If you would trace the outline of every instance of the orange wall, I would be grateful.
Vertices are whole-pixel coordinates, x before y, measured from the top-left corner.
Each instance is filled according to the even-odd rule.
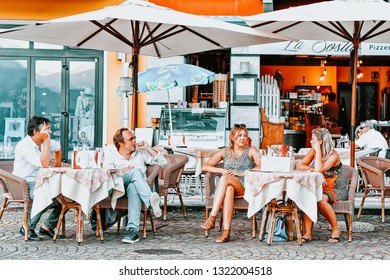
[[[12,1],[2,0],[0,3],[0,19],[7,20],[47,20],[51,19],[94,10],[102,8],[111,5],[117,5],[125,1],[123,0],[10,0]]]
[[[150,0],[150,2],[184,12],[189,13],[201,15],[210,15],[233,16],[242,16],[255,14],[259,13],[263,13],[263,5],[262,0],[188,0],[184,1],[172,0]]]

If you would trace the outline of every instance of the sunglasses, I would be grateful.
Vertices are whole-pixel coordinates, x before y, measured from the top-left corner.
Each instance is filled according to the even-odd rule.
[[[246,128],[246,125],[244,124],[234,124],[234,127],[237,128]]]

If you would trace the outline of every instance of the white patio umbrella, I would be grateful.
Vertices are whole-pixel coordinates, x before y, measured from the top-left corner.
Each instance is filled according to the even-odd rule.
[[[351,142],[350,153],[350,160],[351,166],[354,166],[355,156],[355,136],[354,132],[356,123],[356,101],[358,52],[360,44],[363,42],[390,43],[390,4],[381,0],[336,0],[334,1],[327,1],[306,5],[245,17],[243,18],[252,28],[270,31],[283,36],[291,36],[299,39],[316,40],[322,40],[347,41],[353,44],[353,51],[351,55],[353,59],[352,90],[351,119],[351,131],[350,136]]]
[[[286,38],[267,32],[257,31],[253,29],[208,18],[177,11],[148,2],[132,0],[117,6],[111,6],[98,10],[43,22],[36,24],[11,29],[0,33],[0,37],[12,39],[35,41],[45,43],[69,46],[75,48],[81,48],[113,51],[133,54],[133,86],[132,129],[135,128],[136,119],[138,54],[159,57],[167,57],[187,54],[222,48],[226,48],[290,40]]]

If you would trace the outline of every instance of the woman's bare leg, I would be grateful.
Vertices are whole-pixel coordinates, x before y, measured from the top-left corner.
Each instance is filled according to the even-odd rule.
[[[237,177],[233,176],[228,176],[222,175],[218,183],[218,185],[215,191],[213,206],[210,215],[216,217],[223,204],[226,194],[226,190],[228,186],[232,186],[234,189],[234,195],[235,195],[239,196],[244,194],[244,189],[241,183]]]
[[[225,197],[223,205],[223,229],[226,230],[230,230],[234,207],[234,189],[232,186],[228,186],[226,190]]]
[[[332,230],[330,242],[333,242],[331,239],[334,239],[334,243],[335,242],[338,242],[338,240],[334,238],[339,238],[340,234],[340,230],[338,226],[337,219],[336,215],[332,207],[328,202],[328,196],[324,195],[322,200],[317,203],[319,209],[321,213],[329,223],[331,225],[332,229]]]
[[[313,223],[311,219],[304,213],[303,214],[303,220],[305,232],[302,237],[305,240],[311,240],[312,238],[312,231]]]

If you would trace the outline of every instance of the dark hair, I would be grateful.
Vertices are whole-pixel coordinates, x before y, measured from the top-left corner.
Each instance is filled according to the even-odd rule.
[[[335,101],[336,99],[336,94],[333,92],[331,92],[328,97],[329,101]]]
[[[48,124],[52,122],[48,119],[48,118],[40,116],[34,116],[29,120],[27,128],[27,134],[32,137],[33,135],[34,137],[34,130],[40,131],[42,123],[46,123]]]
[[[119,149],[120,143],[124,143],[124,139],[123,134],[122,136],[123,131],[129,131],[129,129],[127,128],[122,128],[118,129],[115,133],[113,137],[113,142],[114,144],[117,149],[118,151]]]

